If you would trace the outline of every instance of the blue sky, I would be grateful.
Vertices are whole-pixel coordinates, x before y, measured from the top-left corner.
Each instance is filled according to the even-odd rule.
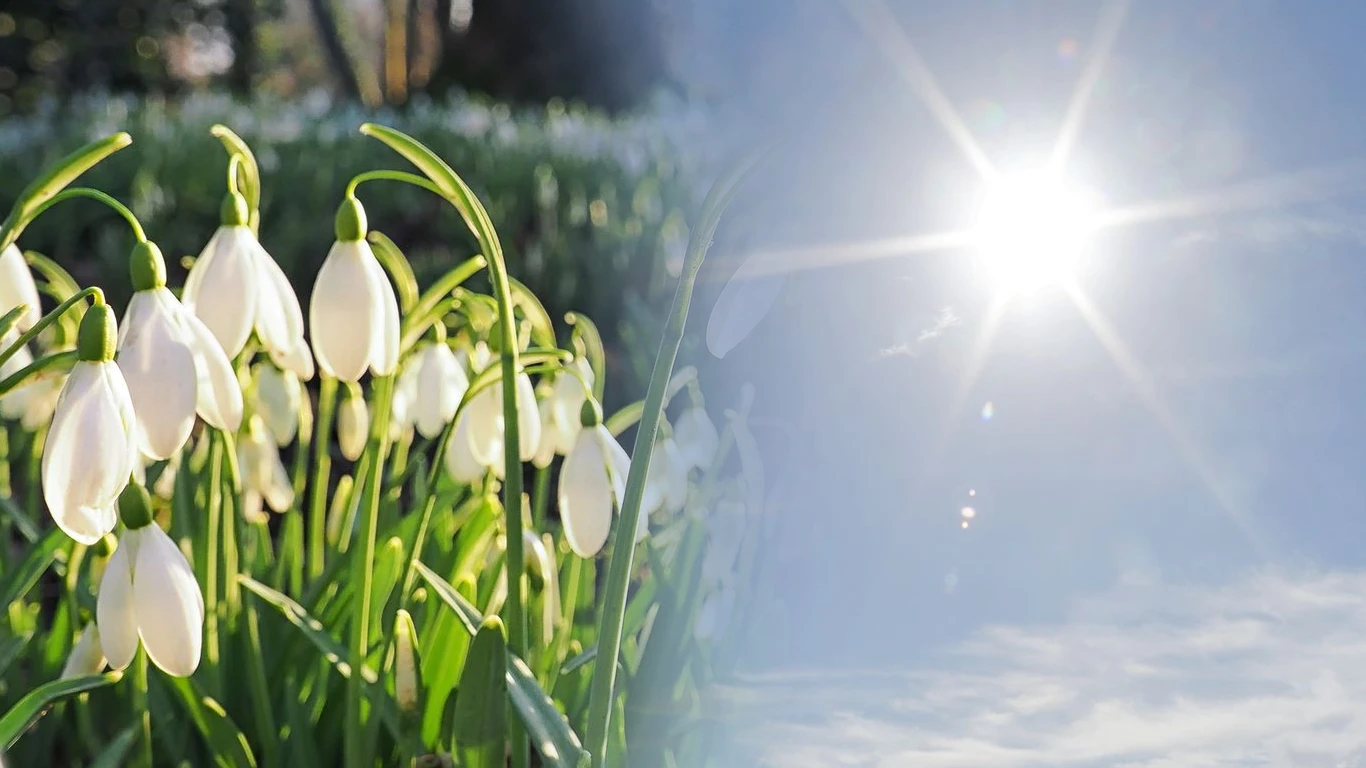
[[[1118,210],[1162,202],[1178,214],[1102,232],[1077,283],[1090,315],[1059,290],[1010,307],[995,325],[977,377],[965,386],[994,298],[964,253],[934,252],[857,260],[855,243],[953,230],[967,222],[979,177],[906,77],[839,3],[807,3],[735,26],[751,63],[735,76],[740,135],[786,129],[798,135],[751,184],[719,240],[702,296],[710,297],[747,252],[821,247],[832,265],[788,274],[773,312],[711,374],[756,383],[763,418],[797,425],[804,439],[767,442],[784,507],[768,583],[792,622],[758,632],[743,688],[763,702],[738,764],[761,756],[773,765],[1366,766],[1366,370],[1366,146],[1365,53],[1357,42],[1366,11],[1351,4],[1153,0],[1129,7],[1081,122],[1068,167]],[[1025,2],[889,3],[899,27],[985,155],[998,169],[1030,165],[1048,156],[1096,42],[1099,3]],[[963,530],[961,507],[977,512]]]

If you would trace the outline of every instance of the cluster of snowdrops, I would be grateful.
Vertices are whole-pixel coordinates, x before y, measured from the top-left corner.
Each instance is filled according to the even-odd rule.
[[[218,764],[336,764],[317,747],[329,690],[345,689],[338,754],[350,766],[418,760],[438,753],[465,765],[531,765],[531,747],[544,765],[626,764],[620,676],[640,669],[651,633],[667,622],[667,649],[687,662],[677,641],[702,642],[724,631],[734,610],[740,571],[752,556],[758,513],[745,507],[745,478],[726,469],[728,446],[744,439],[743,412],[718,432],[691,370],[672,371],[679,339],[664,339],[647,399],[605,419],[600,406],[606,378],[601,340],[588,317],[569,315],[564,350],[554,324],[531,292],[506,273],[496,233],[471,189],[438,158],[397,130],[363,127],[421,170],[362,173],[348,184],[334,223],[335,240],[317,275],[307,312],[259,238],[260,177],[249,148],[225,127],[214,128],[229,155],[220,222],[177,293],[167,286],[166,259],[126,207],[98,190],[69,186],[79,174],[131,140],[123,133],[84,148],[26,190],[0,232],[0,415],[14,423],[7,462],[26,449],[39,481],[27,488],[71,543],[60,547],[37,521],[39,504],[10,504],[1,544],[30,539],[29,558],[15,567],[0,550],[0,586],[23,598],[49,566],[64,579],[64,605],[34,605],[10,630],[36,636],[41,624],[69,649],[59,678],[34,689],[0,720],[0,753],[37,728],[45,708],[127,678],[133,718],[114,742],[78,716],[84,751],[98,757],[115,748],[150,766],[154,759],[148,667],[185,680],[170,683]],[[81,289],[55,262],[16,245],[24,227],[55,204],[75,198],[97,199],[128,220],[133,240],[128,266],[134,295],[119,318],[98,288]],[[483,250],[422,291],[397,245],[369,227],[358,192],[368,183],[413,183],[445,198],[470,227]],[[315,662],[271,676],[262,631],[255,601],[279,613],[312,643]],[[637,430],[637,469],[617,436]],[[488,295],[466,284],[487,273]],[[225,729],[194,706],[221,711]],[[302,705],[302,724],[278,712]]]

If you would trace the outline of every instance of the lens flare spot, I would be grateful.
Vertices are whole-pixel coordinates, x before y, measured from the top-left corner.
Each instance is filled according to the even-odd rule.
[[[981,410],[981,418],[985,421],[990,421],[994,415],[994,406],[992,402],[988,401],[983,406]]]

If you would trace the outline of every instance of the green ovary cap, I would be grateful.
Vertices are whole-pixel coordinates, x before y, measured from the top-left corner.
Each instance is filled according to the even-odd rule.
[[[157,245],[149,240],[135,245],[130,257],[130,273],[134,291],[142,291],[160,288],[166,286],[166,270],[163,256]]]
[[[585,428],[590,428],[595,427],[601,424],[603,419],[601,407],[593,397],[589,396],[585,400],[581,410],[581,425]]]
[[[150,496],[144,487],[134,481],[129,483],[120,495],[117,503],[119,514],[126,527],[130,530],[135,530],[152,524],[152,508]]]
[[[244,196],[236,192],[229,191],[224,197],[220,207],[220,225],[226,227],[245,226],[249,223],[250,213],[249,206]]]
[[[347,196],[343,200],[337,211],[335,219],[335,233],[338,241],[347,242],[359,241],[365,238],[368,227],[364,209],[359,200],[352,196]]]
[[[95,304],[86,312],[79,325],[77,348],[79,360],[89,362],[108,362],[114,359],[117,343],[117,327],[113,311],[102,299],[97,299]]]

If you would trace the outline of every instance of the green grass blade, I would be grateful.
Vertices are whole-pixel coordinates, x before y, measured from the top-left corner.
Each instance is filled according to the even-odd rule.
[[[518,657],[509,652],[507,668],[507,690],[515,709],[531,735],[532,741],[548,765],[558,768],[576,768],[582,748],[579,739],[547,694],[541,689],[527,665]],[[485,618],[448,583],[420,561],[417,565],[418,572],[440,599],[459,618],[469,635],[476,635]]]
[[[165,676],[163,681],[174,692],[214,756],[215,763],[222,768],[254,768],[256,762],[245,736],[229,716],[218,701],[204,694],[191,679]]]
[[[51,706],[65,698],[117,682],[122,676],[122,672],[112,671],[103,674],[51,681],[31,691],[18,701],[0,720],[0,750],[9,750],[28,728],[36,722]]]
[[[97,755],[93,761],[89,764],[89,768],[119,768],[125,765],[125,760],[139,733],[139,724],[134,723],[126,728]]]
[[[63,158],[21,192],[14,207],[0,228],[0,250],[3,250],[16,241],[36,210],[86,171],[113,153],[130,145],[132,141],[130,134],[119,132],[103,139],[92,142]]]
[[[475,635],[460,680],[453,721],[453,738],[460,764],[464,768],[502,768],[505,764],[505,744],[507,729],[507,671],[508,657],[503,624],[497,617],[489,617],[484,621]]]
[[[7,606],[24,596],[37,582],[44,572],[60,557],[64,556],[63,546],[70,541],[59,529],[52,529],[29,553],[16,569],[11,572],[0,587],[0,606]]]

